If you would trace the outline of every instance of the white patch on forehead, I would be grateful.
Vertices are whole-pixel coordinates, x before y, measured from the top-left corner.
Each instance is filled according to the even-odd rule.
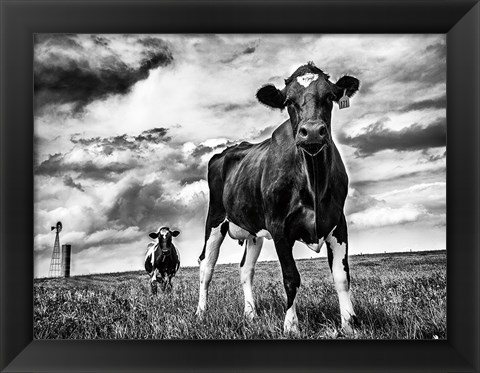
[[[318,74],[308,73],[304,74],[304,75],[297,77],[297,82],[301,85],[305,87],[305,88],[309,86],[310,84],[318,79]]]
[[[160,235],[164,238],[166,238],[169,231],[168,229],[164,228],[162,228],[159,232]]]

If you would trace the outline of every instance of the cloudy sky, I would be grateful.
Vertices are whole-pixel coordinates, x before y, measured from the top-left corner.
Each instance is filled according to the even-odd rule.
[[[49,229],[58,221],[62,222],[61,244],[70,243],[72,247],[72,275],[142,269],[148,234],[164,224],[182,231],[176,240],[184,266],[194,266],[202,249],[208,198],[205,166],[212,155],[239,141],[259,142],[269,137],[274,129],[288,117],[286,112],[267,108],[255,101],[255,93],[263,84],[272,83],[283,89],[283,80],[301,65],[311,60],[335,81],[346,73],[361,80],[360,90],[351,101],[351,107],[340,111],[335,105],[332,116],[332,131],[349,173],[350,186],[346,209],[350,232],[350,254],[414,250],[445,249],[446,217],[446,40],[444,35],[68,35],[36,35],[34,48],[35,108],[35,194],[34,241],[35,277],[47,276],[55,235]],[[226,238],[218,263],[239,262],[244,251],[236,242]],[[326,256],[324,247],[319,255],[298,242],[293,249],[295,258]],[[259,260],[276,259],[272,242],[267,240]]]

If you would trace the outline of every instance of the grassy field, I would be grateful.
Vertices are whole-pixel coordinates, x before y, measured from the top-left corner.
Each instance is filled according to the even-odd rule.
[[[174,291],[151,296],[147,273],[137,272],[81,276],[64,279],[36,279],[34,285],[34,338],[41,339],[270,339],[284,339],[282,331],[285,312],[285,297],[278,262],[259,262],[256,267],[255,290],[258,318],[251,323],[243,319],[243,295],[240,283],[238,264],[218,265],[210,288],[207,317],[200,323],[194,316],[198,298],[198,268],[181,268],[174,279]],[[353,303],[361,324],[353,338],[362,339],[446,339],[446,251],[432,252],[351,256],[352,295]],[[326,259],[297,260],[302,280],[302,285],[297,296],[297,307],[302,339],[322,339],[345,338],[338,331],[340,323],[338,301]]]

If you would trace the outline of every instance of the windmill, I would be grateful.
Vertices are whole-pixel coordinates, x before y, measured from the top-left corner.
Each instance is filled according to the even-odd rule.
[[[61,256],[60,245],[59,234],[62,229],[62,224],[59,220],[56,225],[51,227],[51,231],[56,230],[56,234],[50,266],[49,273],[49,277],[60,277],[61,273]]]

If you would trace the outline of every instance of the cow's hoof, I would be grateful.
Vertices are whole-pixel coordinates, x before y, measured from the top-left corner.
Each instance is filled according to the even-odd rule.
[[[205,317],[205,310],[198,308],[197,309],[195,315],[196,317],[199,321],[203,321]]]
[[[358,318],[356,316],[352,316],[348,321],[342,322],[342,325],[341,334],[347,337],[352,337],[356,336],[357,332],[357,330],[356,330],[360,325]]]
[[[245,319],[250,322],[254,320],[257,316],[255,309],[253,309],[250,307],[249,307],[245,309],[244,314]]]
[[[152,294],[155,294],[153,295],[157,294],[157,284],[154,282],[152,282],[150,283]]]
[[[298,321],[296,320],[292,321],[288,321],[286,320],[284,324],[284,335],[287,337],[291,337],[296,338],[300,337],[300,331],[298,325]]]

